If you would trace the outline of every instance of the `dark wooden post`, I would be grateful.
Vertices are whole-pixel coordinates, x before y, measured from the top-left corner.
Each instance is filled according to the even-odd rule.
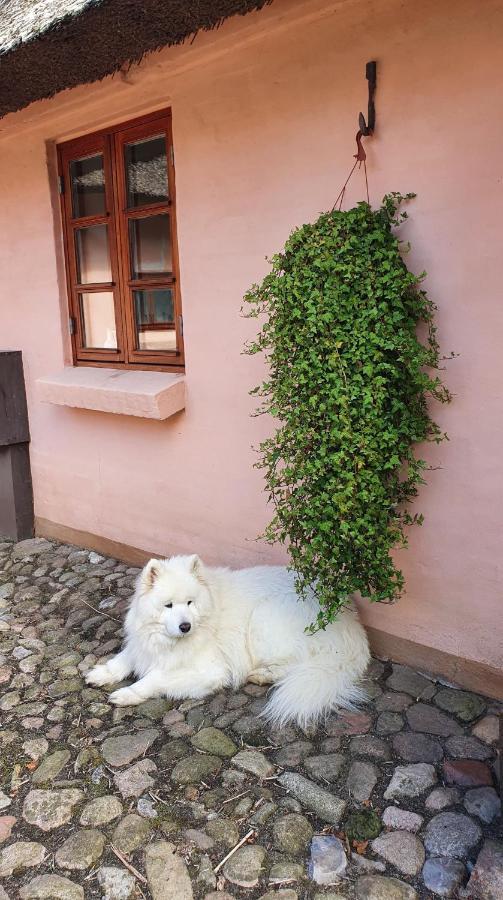
[[[32,537],[34,533],[33,497],[29,452],[29,443],[30,439],[22,358],[21,351],[0,352],[0,536],[9,537],[17,541]]]

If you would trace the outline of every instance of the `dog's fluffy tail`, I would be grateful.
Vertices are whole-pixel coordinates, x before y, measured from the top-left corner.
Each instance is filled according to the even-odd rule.
[[[358,684],[358,680],[366,668],[366,664],[344,669],[320,656],[316,659],[309,659],[292,665],[283,678],[276,683],[274,690],[262,714],[271,723],[280,727],[291,721],[295,721],[302,728],[316,725],[337,707],[348,709],[354,709],[366,700],[365,692]]]

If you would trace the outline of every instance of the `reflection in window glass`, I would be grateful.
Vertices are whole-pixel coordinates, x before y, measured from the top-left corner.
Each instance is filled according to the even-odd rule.
[[[174,316],[174,298],[172,289],[150,289],[148,290],[134,290],[134,307],[138,349],[154,351],[161,350],[176,350],[176,336]]]
[[[112,278],[108,246],[107,226],[102,224],[75,230],[77,264],[77,279],[79,283],[84,284],[111,282]]]
[[[166,146],[165,137],[161,135],[131,143],[125,145],[125,158],[128,208],[168,201],[168,188]]]
[[[132,275],[133,279],[140,279],[155,276],[166,276],[172,274],[172,258],[169,214],[161,214],[138,219],[129,219],[129,226],[131,254]]]
[[[96,348],[117,349],[117,343],[113,295],[111,291],[87,292],[79,294],[79,299],[83,329],[83,343],[86,348]]]
[[[70,165],[70,174],[73,216],[80,217],[94,215],[103,215],[106,211],[104,170],[103,157],[100,153],[92,156],[75,160]]]

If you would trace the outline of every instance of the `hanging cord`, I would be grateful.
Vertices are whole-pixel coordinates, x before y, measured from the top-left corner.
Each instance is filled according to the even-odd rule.
[[[333,206],[331,211],[333,211],[337,208],[340,212],[342,206],[347,186],[357,166],[360,170],[363,162],[363,164],[365,179],[367,202],[370,205],[368,180],[366,164],[366,154],[361,140],[363,133],[360,129],[356,136],[357,152],[354,156],[355,162]]]

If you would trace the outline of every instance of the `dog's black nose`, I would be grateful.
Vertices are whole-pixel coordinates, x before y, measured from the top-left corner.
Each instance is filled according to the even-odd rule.
[[[182,622],[179,627],[180,631],[185,634],[189,632],[191,628],[191,624],[188,622]]]

